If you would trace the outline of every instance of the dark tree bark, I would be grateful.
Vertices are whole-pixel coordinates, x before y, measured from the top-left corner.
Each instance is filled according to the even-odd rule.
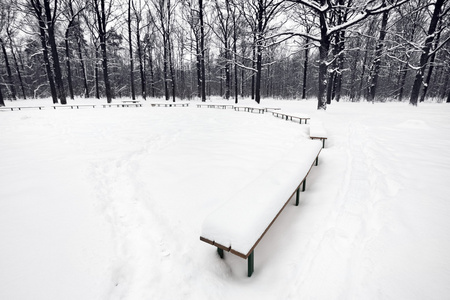
[[[99,50],[97,45],[95,45],[95,62],[94,67],[95,85],[95,97],[98,99],[100,99],[100,95],[99,80]]]
[[[6,106],[5,105],[2,92],[1,85],[0,86],[0,107]]]
[[[373,102],[375,98],[379,75],[384,47],[384,42],[386,35],[386,29],[388,21],[389,15],[389,11],[387,11],[382,14],[382,19],[380,33],[377,45],[376,47],[374,60],[372,64],[371,72],[370,73],[371,81],[369,85],[368,100]]]
[[[5,44],[2,38],[0,38],[0,42],[2,49],[3,54],[5,63],[5,67],[7,71],[8,85],[10,91],[11,97],[12,100],[16,100],[16,92],[14,83],[11,70],[7,53],[6,49]]]
[[[84,96],[85,98],[89,98],[89,89],[88,85],[87,74],[83,56],[82,53],[82,38],[80,33],[78,33],[77,36],[77,44],[78,56],[80,63],[82,72],[84,88]]]
[[[154,71],[153,56],[152,52],[152,48],[150,45],[148,55],[149,62],[150,76],[150,81],[152,97],[154,98],[156,94],[155,91],[155,86]]]
[[[429,67],[428,70],[427,75],[424,82],[421,96],[420,97],[420,102],[424,102],[426,96],[434,68],[434,64],[436,56],[436,52],[433,52],[430,57]],[[434,46],[435,49],[438,46],[440,38],[441,32],[439,29],[435,40]],[[440,21],[439,24],[439,28],[441,24],[441,22]]]
[[[410,100],[410,105],[417,106],[420,91],[423,81],[423,77],[426,66],[429,58],[429,54],[433,43],[434,37],[440,16],[440,12],[445,0],[436,0],[432,17],[430,23],[427,35],[424,46],[422,49],[422,53],[420,57],[418,70],[417,70],[411,93]]]
[[[127,20],[128,30],[129,53],[130,59],[130,80],[131,96],[132,100],[135,100],[135,95],[134,76],[134,65],[133,56],[132,37],[132,33],[131,22],[132,24],[131,16],[131,12],[132,0],[128,0],[128,16]]]
[[[144,71],[144,60],[143,56],[142,43],[140,35],[141,12],[141,11],[137,9],[134,5],[134,2],[132,2],[136,20],[136,33],[137,51],[139,63],[139,70],[141,82],[141,94],[144,100],[146,100],[147,93],[146,92],[146,79]]]
[[[48,51],[46,34],[45,31],[46,25],[44,19],[44,15],[42,6],[39,0],[28,0],[38,21],[41,45],[43,54],[44,63],[49,84],[52,98],[54,104],[58,104],[58,99],[57,95],[56,88],[54,81],[53,72],[51,68]]]
[[[205,41],[204,20],[204,15],[203,0],[198,0],[199,6],[199,11],[200,33],[200,54],[201,52],[200,58],[201,80],[201,98],[202,102],[206,102],[206,83],[205,62]]]
[[[44,0],[44,6],[47,24],[48,41],[50,45],[51,53],[52,51],[53,65],[56,85],[59,99],[61,104],[67,104],[66,95],[59,58],[56,42],[54,25],[55,23],[55,16],[52,16],[52,11],[50,7],[50,0]],[[56,0],[54,6],[56,6],[58,2]]]
[[[9,29],[8,27],[6,31],[8,36],[11,52],[16,69],[17,74],[19,81],[22,93],[23,100],[24,99],[26,99],[25,85],[23,80],[22,75],[21,68],[23,71],[23,65],[19,67],[19,63],[16,56],[14,49],[15,48],[13,42],[12,35]]]
[[[105,92],[107,100],[107,103],[111,103],[113,98],[109,77],[108,68],[108,63],[107,46],[106,42],[107,36],[106,26],[107,22],[106,17],[105,0],[94,0],[94,5],[95,11],[97,18],[98,31],[99,35],[101,52],[102,56],[102,63],[103,75],[105,87]]]
[[[310,38],[306,37],[305,44],[304,56],[305,56],[304,60],[303,69],[303,74],[302,93],[302,99],[306,99],[307,85],[308,66],[309,62],[309,39]]]

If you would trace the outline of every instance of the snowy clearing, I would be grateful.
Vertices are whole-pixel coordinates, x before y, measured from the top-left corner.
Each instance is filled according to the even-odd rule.
[[[270,113],[256,114],[225,109],[186,107],[153,107],[143,102],[143,107],[59,109],[0,111],[0,299],[371,299],[445,299],[450,293],[450,186],[450,105],[427,103],[414,108],[404,103],[334,103],[324,112],[315,111],[316,101],[263,101],[263,105],[279,107],[285,112],[308,115],[323,122],[329,138],[320,155],[319,166],[313,167],[299,206],[288,205],[255,250],[255,274],[247,279],[245,260],[229,254],[221,261],[213,247],[198,240],[204,218],[285,155],[296,141],[309,138],[309,126],[273,117]],[[39,105],[40,101],[24,101],[20,105]]]

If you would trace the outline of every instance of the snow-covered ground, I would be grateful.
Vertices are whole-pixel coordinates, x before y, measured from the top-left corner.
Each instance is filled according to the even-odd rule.
[[[319,166],[313,168],[299,206],[288,205],[255,250],[255,272],[251,278],[247,277],[245,260],[226,252],[224,261],[219,258],[214,247],[199,240],[203,219],[287,153],[295,141],[308,138],[309,126],[279,119],[267,114],[254,114],[230,110],[189,107],[95,108],[0,111],[0,299],[448,299],[450,292],[450,105],[429,103],[413,107],[403,103],[339,103],[329,106],[327,112],[316,112],[316,101],[264,101],[263,105],[280,107],[285,111],[307,114],[323,121],[329,136],[326,147],[321,153]],[[35,100],[20,103],[24,105],[42,104]]]

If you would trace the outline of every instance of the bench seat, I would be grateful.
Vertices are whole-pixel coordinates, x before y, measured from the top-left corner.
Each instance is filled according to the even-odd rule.
[[[301,185],[305,185],[307,176],[314,163],[317,163],[318,156],[322,148],[320,142],[311,140],[303,140],[295,145],[285,156],[240,191],[231,199],[207,216],[202,225],[201,240],[245,259],[251,258],[253,263],[253,253],[254,249],[295,193],[297,193],[297,205]],[[249,277],[252,272],[249,260]]]

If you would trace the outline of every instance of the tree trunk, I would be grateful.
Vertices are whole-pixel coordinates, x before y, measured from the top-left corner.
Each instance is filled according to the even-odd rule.
[[[410,105],[417,106],[420,90],[423,80],[423,76],[429,57],[429,53],[431,49],[433,43],[434,37],[440,16],[440,12],[445,0],[436,0],[433,14],[429,26],[427,38],[426,38],[424,47],[423,47],[419,62],[419,68],[416,73],[415,80],[412,89],[410,99]]]
[[[12,55],[15,65],[17,73],[17,74],[21,88],[23,99],[26,99],[25,85],[24,84],[19,65],[18,61],[15,54],[12,39],[8,30],[8,34],[10,45]],[[23,67],[22,65],[22,69],[23,71]]]
[[[177,102],[175,101],[176,93],[176,83],[175,72],[173,64],[172,51],[172,44],[169,37],[168,43],[169,49],[169,66],[171,79],[172,97],[173,102]]]
[[[198,96],[201,100],[202,98],[202,80],[201,73],[202,75],[201,68],[201,53],[199,44],[200,42],[196,36],[196,62],[197,80],[197,90]]]
[[[11,70],[7,54],[5,45],[3,39],[0,38],[0,43],[2,48],[3,56],[4,54],[5,65],[6,71],[7,69],[8,84],[10,91],[12,100],[16,100],[16,92]]]
[[[152,51],[152,47],[149,47],[149,59],[150,77],[150,82],[152,94],[153,99],[155,96],[155,88],[154,73],[153,58]]]
[[[94,69],[95,75],[95,97],[98,99],[100,99],[99,82],[99,68],[98,64],[99,58],[99,51],[97,46],[96,45],[95,56],[95,65]]]
[[[5,105],[4,100],[2,92],[1,85],[0,86],[0,107],[6,106]]]
[[[260,104],[261,100],[261,91],[262,69],[262,57],[263,35],[263,19],[264,9],[262,0],[258,0],[258,11],[257,20],[256,53],[256,71],[255,94],[255,99],[256,103]]]
[[[256,54],[257,42],[256,31],[253,36],[252,53],[252,66],[253,70],[256,70]],[[256,72],[254,71],[252,71],[252,75],[251,92],[251,99],[254,100],[255,98],[255,82]]]
[[[436,52],[433,52],[430,58],[429,67],[428,71],[423,87],[422,93],[420,98],[420,102],[424,102],[428,89],[431,78],[434,68],[434,63],[436,55]],[[440,38],[441,30],[438,30],[435,41],[435,48],[438,46]],[[439,22],[439,29],[441,26],[441,22]]]
[[[199,0],[199,10],[200,32],[200,50],[201,56],[200,56],[201,78],[201,96],[202,102],[206,102],[206,83],[205,64],[205,47],[204,42],[205,44],[204,38],[205,40],[204,27],[204,19],[203,15],[204,13],[203,4],[203,0]]]
[[[374,62],[373,60],[372,68],[370,73],[371,81],[369,85],[368,100],[370,101],[374,101],[377,87],[380,70],[381,62],[384,46],[384,42],[386,34],[386,29],[388,21],[389,15],[389,11],[387,11],[382,14],[382,20],[381,25],[380,34],[376,48]]]
[[[50,0],[44,0],[44,6],[47,23],[48,42],[49,42],[52,54],[55,79],[56,84],[59,98],[62,105],[67,104],[66,95],[62,74],[56,42],[54,30],[54,20],[51,11],[50,4]]]
[[[45,23],[43,18],[43,14],[42,7],[40,1],[32,2],[35,13],[38,20],[39,29],[41,44],[43,55],[44,63],[49,84],[52,98],[54,104],[58,103],[57,93],[53,77],[53,73],[50,66],[50,62],[49,58],[46,38],[46,34],[44,29],[45,27]]]
[[[67,74],[68,84],[70,97],[73,101],[74,97],[74,93],[73,89],[72,76],[70,60],[69,40],[69,31],[70,27],[68,27],[65,33],[65,48],[66,62]]]
[[[144,71],[144,63],[142,50],[142,46],[140,38],[140,20],[137,16],[136,26],[137,25],[136,35],[139,64],[139,68],[141,83],[141,91],[143,99],[146,100],[146,79]]]
[[[80,61],[82,72],[84,87],[84,96],[85,98],[89,98],[89,90],[88,86],[87,75],[84,60],[82,54],[81,36],[78,35],[77,37],[77,41],[78,55]]]
[[[303,76],[302,93],[302,99],[306,99],[307,85],[308,64],[309,60],[309,45],[308,47],[309,42],[309,38],[307,37],[305,42],[305,46],[304,55],[305,55],[304,62]]]
[[[238,102],[238,76],[237,57],[237,32],[236,21],[236,17],[233,13],[233,47],[234,75],[234,88],[235,104],[239,103]]]
[[[127,21],[128,27],[128,39],[129,45],[130,65],[130,78],[131,98],[133,100],[135,100],[135,96],[134,75],[134,68],[133,53],[132,40],[131,19],[131,0],[129,0],[128,3],[128,17]]]
[[[319,49],[319,73],[318,96],[318,103],[317,108],[320,110],[326,110],[327,103],[326,102],[327,78],[327,61],[330,45],[330,38],[327,32],[326,19],[326,15],[324,12],[319,14],[321,38]],[[324,5],[326,1],[321,0],[322,4]]]
[[[98,0],[94,0],[95,10],[96,10],[98,27],[100,42],[100,46],[102,54],[102,63],[103,75],[105,87],[105,92],[107,100],[107,103],[112,103],[113,96],[109,79],[108,66],[107,50],[106,39],[106,15],[105,2],[104,0],[100,0],[100,7],[99,5]]]

